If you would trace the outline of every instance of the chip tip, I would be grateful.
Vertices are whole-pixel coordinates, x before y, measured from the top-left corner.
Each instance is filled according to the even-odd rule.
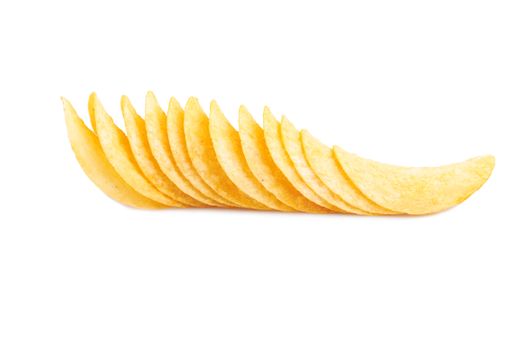
[[[300,130],[300,138],[303,142],[310,143],[314,142],[315,143],[319,142],[308,130],[304,129]]]
[[[74,108],[72,105],[65,97],[61,96],[60,98],[62,103],[64,112],[66,116],[66,120],[68,117],[68,115],[73,114],[72,112],[74,112]]]
[[[252,115],[244,105],[240,105],[238,115],[238,120],[239,124],[243,123],[243,120],[249,119],[253,119]]]
[[[97,120],[101,118],[103,118],[107,116],[107,112],[104,107],[103,105],[96,95],[93,92],[92,96],[93,96],[92,102],[93,106],[93,111],[94,113],[92,121],[93,125],[93,128],[96,129]]]
[[[66,124],[68,129],[68,134],[70,129],[74,124],[82,123],[80,124],[84,125],[84,123],[80,117],[78,115],[74,107],[73,106],[65,97],[61,96],[61,100],[63,104],[63,107]]]
[[[494,155],[488,154],[490,155],[486,155],[485,158],[487,158],[488,162],[490,165],[491,169],[495,169],[494,168],[496,164],[496,157]]]
[[[146,101],[155,102],[157,102],[157,99],[154,93],[150,90],[148,92],[147,90],[146,97]]]
[[[89,102],[88,100],[89,105],[93,105],[95,107],[100,104],[101,104],[97,94],[94,92],[92,92],[89,96]]]
[[[496,159],[495,155],[487,154],[486,155],[475,157],[470,159],[470,161],[472,161],[477,162],[485,164],[488,169],[489,167],[491,172],[494,167],[495,167]]]
[[[221,112],[221,110],[216,100],[214,99],[212,99],[210,103],[210,112],[212,111],[217,112]]]
[[[176,98],[172,96],[171,96],[169,100],[168,106],[168,110],[170,111],[176,109],[174,110],[180,109],[178,110],[182,109],[180,104]]]
[[[246,106],[242,104],[241,104],[239,108],[239,114],[249,114],[249,112]]]
[[[199,105],[199,101],[198,101],[197,97],[193,96],[190,96],[187,101],[186,103],[186,107],[190,107],[192,106]]]
[[[273,114],[268,106],[265,106],[263,112],[263,125],[269,125],[273,123],[277,123],[277,121]]]
[[[186,116],[186,113],[191,112],[190,115],[193,115],[193,113],[200,114],[206,114],[202,108],[197,97],[192,96],[190,97],[189,97],[184,108],[185,114]]]
[[[281,118],[281,125],[284,124],[286,125],[293,126],[293,125],[285,115],[284,114]]]
[[[130,100],[127,95],[122,95],[121,98],[121,108],[124,118],[126,118],[128,113],[135,115],[136,115],[136,111],[132,104]]]
[[[97,92],[91,92],[88,99],[91,101],[94,101],[98,99],[98,97],[96,93]]]
[[[64,112],[66,115],[66,120],[68,117],[69,111],[73,108],[71,104],[65,97],[61,96],[60,98],[62,103]]]
[[[126,95],[122,95],[120,100],[121,106],[122,108],[126,107],[130,104],[130,100],[129,99]]]

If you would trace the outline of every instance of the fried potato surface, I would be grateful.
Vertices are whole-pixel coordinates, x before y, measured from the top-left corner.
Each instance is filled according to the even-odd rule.
[[[342,200],[343,199],[331,191],[319,178],[313,171],[309,165],[306,159],[302,148],[299,131],[295,127],[287,118],[283,117],[281,123],[281,138],[287,153],[293,163],[296,170],[303,180],[309,187],[326,201],[344,212],[356,214],[369,215],[370,213],[359,209]]]
[[[293,209],[280,201],[260,183],[250,170],[243,152],[241,143],[238,131],[231,125],[221,110],[216,101],[212,101],[210,109],[209,125],[210,134],[217,159],[229,179],[245,194],[266,206],[272,209],[282,211],[292,211]]]
[[[268,191],[272,193],[281,201],[295,210],[308,213],[327,213],[331,211],[314,203],[301,194],[288,180],[274,162],[271,156],[265,140],[264,130],[260,127],[246,108],[242,105],[239,111],[239,134],[243,153],[246,158],[247,165],[258,180]]]
[[[159,191],[144,177],[133,155],[127,138],[123,131],[114,124],[113,119],[109,116],[96,96],[94,98],[94,119],[97,132],[102,148],[108,160],[113,167],[122,178],[126,182],[139,193],[151,199],[168,206],[181,207],[180,203],[170,198]]]
[[[281,126],[278,120],[274,117],[269,108],[265,107],[263,117],[263,128],[266,144],[272,159],[288,180],[301,194],[311,201],[320,206],[335,212],[344,212],[326,201],[309,187],[303,180],[295,168],[293,163],[285,149],[281,137]]]
[[[198,190],[205,196],[218,203],[222,206],[230,207],[234,207],[235,204],[222,197],[211,188],[200,176],[195,169],[191,161],[186,144],[186,138],[184,132],[184,111],[176,99],[172,97],[170,100],[167,115],[167,131],[171,152],[178,168],[184,177]]]
[[[335,145],[334,150],[336,158],[347,175],[362,192],[366,196],[381,206],[394,211],[415,215],[430,214],[445,210],[462,202],[470,196],[482,186],[490,176],[495,165],[495,158],[491,156],[473,158],[464,162],[440,167],[432,167],[414,168],[389,165],[366,159],[347,152]]]
[[[100,145],[98,138],[84,123],[78,116],[71,104],[66,99],[62,99],[64,107],[65,116],[68,135],[73,151],[81,167],[90,180],[108,196],[118,202],[125,205],[137,208],[146,209],[154,209],[165,208],[165,206],[148,198],[141,195],[123,180],[108,161]]]
[[[363,195],[351,181],[346,176],[335,159],[331,148],[323,144],[314,137],[306,130],[302,130],[300,134],[302,146],[305,156],[312,170],[319,178],[323,184],[347,203],[353,206],[369,213],[381,215],[389,215],[396,214],[396,212],[382,208]]]
[[[217,159],[210,134],[209,129],[209,120],[198,102],[197,98],[190,98],[185,108],[184,127],[188,152],[193,165],[200,176],[211,188],[223,197],[241,207],[246,208],[265,210],[270,209],[261,203],[251,198],[238,189],[234,183],[227,176]]]
[[[220,204],[208,198],[198,191],[181,173],[174,161],[170,148],[167,131],[167,119],[156,98],[152,92],[148,92],[146,97],[145,110],[145,120],[148,142],[154,157],[162,170],[166,175],[176,186],[179,190],[176,199],[187,205],[196,207],[207,206],[218,206]]]
[[[181,191],[173,183],[162,171],[156,161],[152,153],[148,142],[145,121],[140,117],[127,97],[123,96],[121,99],[121,108],[125,123],[126,131],[132,152],[137,162],[145,177],[160,191],[171,198],[176,201],[180,197]]]
[[[239,132],[232,126],[215,101],[211,102],[209,119],[196,98],[190,98],[183,109],[175,98],[171,98],[167,112],[163,111],[153,93],[147,92],[144,120],[137,112],[127,97],[122,96],[121,105],[127,136],[114,122],[94,93],[90,95],[87,106],[92,128],[88,128],[68,101],[62,98],[69,140],[77,160],[88,177],[109,197],[130,207],[151,209],[173,207],[216,207],[313,213],[345,213],[363,215],[425,215],[443,211],[461,203],[482,187],[491,175],[495,166],[495,158],[491,156],[476,157],[463,162],[437,167],[402,167],[373,161],[348,152],[337,146],[329,148],[304,129],[300,133],[287,118],[277,121],[268,108],[264,108],[262,129],[243,105],[239,110]]]

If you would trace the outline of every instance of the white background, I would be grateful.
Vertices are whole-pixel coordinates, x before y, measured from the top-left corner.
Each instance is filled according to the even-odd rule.
[[[0,235],[0,349],[513,349],[525,349],[525,227],[524,223],[525,11],[522,1],[459,1],[251,2],[211,1],[166,2],[50,1],[3,1],[0,5],[1,206]],[[119,205],[104,196],[81,171],[68,144],[59,96],[68,97],[85,118],[88,93],[95,91],[121,126],[119,95],[128,94],[139,110],[143,110],[145,92],[151,88],[165,107],[171,94],[183,102],[193,94],[206,106],[215,97],[233,123],[239,104],[244,103],[260,121],[264,104],[324,141],[377,160],[406,165],[440,165],[488,153],[497,156],[497,166],[489,182],[462,206],[438,215],[413,218],[384,218],[266,213],[214,210],[137,211]]]

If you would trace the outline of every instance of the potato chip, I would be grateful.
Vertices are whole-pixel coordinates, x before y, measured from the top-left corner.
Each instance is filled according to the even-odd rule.
[[[95,95],[93,98],[94,112],[94,120],[101,146],[109,162],[126,183],[142,195],[165,205],[180,207],[180,203],[173,200],[156,189],[144,176],[134,158],[127,137],[114,123],[112,119],[107,113],[98,99]]]
[[[243,154],[250,169],[259,182],[270,192],[274,194],[279,200],[296,210],[309,213],[327,213],[330,211],[320,206],[309,200],[298,191],[295,188],[287,179],[272,159],[265,141],[264,131],[256,122],[245,107],[241,106],[239,113],[239,132]]]
[[[239,110],[239,132],[230,124],[216,103],[212,101],[210,119],[203,111],[196,98],[189,98],[184,111],[175,99],[171,98],[167,115],[162,110],[153,94],[149,92],[146,98],[146,111],[145,120],[139,116],[127,98],[123,96],[121,106],[129,137],[117,127],[94,93],[89,97],[88,110],[93,129],[89,130],[68,101],[63,99],[69,138],[76,157],[87,176],[110,197],[126,205],[141,208],[154,208],[200,206],[237,207],[262,210],[297,211],[312,213],[351,213],[365,215],[425,215],[445,210],[462,202],[480,188],[490,176],[495,165],[494,157],[486,156],[440,167],[409,168],[385,164],[359,157],[336,146],[331,149],[319,141],[306,130],[299,132],[284,116],[280,124],[266,107],[264,111],[264,128],[260,127],[243,105]]]
[[[182,174],[194,187],[207,197],[225,206],[235,206],[233,203],[223,198],[212,189],[198,174],[192,164],[188,152],[184,132],[184,111],[181,107],[176,99],[171,97],[167,113],[167,130],[170,147],[175,163]]]
[[[209,119],[209,131],[217,158],[222,168],[230,180],[245,194],[272,209],[282,211],[292,211],[292,208],[284,204],[262,186],[250,170],[243,153],[239,134],[226,118],[220,109],[216,101],[212,101]]]
[[[164,112],[161,108],[152,92],[148,92],[146,99],[146,108],[145,119],[148,141],[153,155],[162,170],[166,175],[180,190],[177,196],[177,200],[188,205],[195,206],[203,206],[207,205],[214,206],[220,206],[218,203],[206,197],[195,188],[191,184],[180,172],[176,165],[172,156],[167,133],[167,125],[166,116]]]
[[[157,189],[177,202],[177,198],[184,198],[185,196],[162,171],[156,161],[152,153],[148,142],[145,122],[138,114],[127,97],[123,96],[121,100],[121,108],[125,123],[128,138],[133,155],[144,175]]]
[[[391,215],[397,213],[383,208],[374,203],[364,196],[346,176],[335,159],[331,148],[323,144],[315,138],[306,130],[302,130],[300,134],[303,151],[310,167],[319,178],[323,184],[347,203],[361,210],[374,214]]]
[[[90,180],[108,196],[113,199],[122,204],[137,208],[150,209],[164,208],[165,206],[147,198],[139,194],[120,177],[108,161],[100,145],[98,138],[92,131],[88,129],[84,123],[78,116],[71,104],[67,100],[63,98],[63,102],[68,135],[74,153],[81,167]]]
[[[208,118],[200,106],[196,98],[190,98],[187,103],[185,108],[184,123],[184,130],[186,138],[186,144],[191,161],[197,172],[208,185],[221,196],[241,207],[266,210],[267,207],[246,195],[238,189],[225,173],[216,157],[209,131],[209,122]]]
[[[428,167],[416,168],[402,167],[384,164],[356,156],[345,151],[339,147],[335,146],[334,153],[342,168],[357,187],[369,198],[381,206],[394,211],[417,215],[430,214],[445,210],[462,202],[480,188],[490,176],[495,164],[495,158],[491,156],[477,157],[464,162],[440,167]]]
[[[356,214],[362,214],[367,215],[369,213],[359,209],[342,200],[339,196],[334,193],[326,186],[323,183],[310,167],[306,159],[302,148],[299,131],[295,128],[293,124],[283,117],[281,123],[281,136],[285,149],[295,168],[305,183],[315,192],[325,200],[345,212]]]
[[[299,175],[285,149],[281,136],[280,124],[275,118],[268,107],[265,107],[263,115],[263,128],[266,144],[272,158],[272,159],[285,176],[296,189],[304,196],[311,201],[320,206],[335,212],[344,212],[323,199],[308,186]]]

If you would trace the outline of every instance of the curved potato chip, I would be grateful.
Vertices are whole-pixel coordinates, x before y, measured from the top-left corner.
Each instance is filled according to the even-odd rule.
[[[145,122],[137,113],[127,96],[122,96],[121,101],[121,107],[127,133],[133,155],[144,175],[157,189],[174,200],[181,196],[181,192],[162,171],[156,161],[152,153],[148,143]]]
[[[284,211],[292,211],[292,208],[282,203],[262,186],[250,170],[243,153],[240,138],[236,129],[231,125],[222,112],[216,101],[212,101],[209,119],[209,131],[217,158],[222,168],[231,181],[243,192],[247,195],[268,207],[275,210]]]
[[[364,211],[374,214],[390,215],[398,213],[383,208],[374,203],[364,196],[346,176],[339,166],[333,155],[332,149],[322,143],[315,138],[307,130],[302,130],[300,134],[303,150],[309,165],[313,171],[326,186],[334,193],[343,199],[347,203]]]
[[[368,213],[357,208],[344,201],[338,196],[331,191],[328,187],[324,185],[317,175],[311,169],[306,159],[302,148],[299,131],[294,127],[292,123],[283,116],[281,123],[281,137],[285,148],[288,155],[292,161],[296,170],[307,185],[315,192],[325,200],[345,212],[356,214],[362,214],[367,215]]]
[[[180,202],[193,206],[203,206],[207,205],[214,206],[219,206],[218,203],[206,197],[191,185],[187,179],[183,177],[176,165],[171,154],[167,132],[166,116],[164,112],[161,108],[152,92],[148,92],[146,98],[145,111],[145,121],[148,141],[153,155],[161,169],[172,182],[180,189],[177,198]]]
[[[223,198],[210,188],[207,183],[203,181],[194,168],[188,153],[184,132],[184,111],[181,107],[176,99],[172,97],[170,100],[167,115],[167,130],[170,147],[175,163],[182,174],[189,182],[205,196],[225,206],[235,206],[233,203]]]
[[[195,169],[202,179],[215,191],[220,195],[239,206],[247,208],[267,210],[268,208],[246,195],[237,188],[225,173],[217,159],[209,132],[209,122],[208,118],[200,106],[196,98],[190,98],[187,103],[185,108],[184,123],[184,129],[187,147],[190,158]]]
[[[331,211],[316,204],[309,200],[298,191],[293,186],[279,169],[272,159],[265,141],[264,131],[256,122],[245,107],[241,106],[239,113],[239,132],[243,154],[251,171],[258,180],[268,191],[272,193],[281,201],[296,210],[309,213],[327,213]]]
[[[121,178],[113,168],[106,158],[97,137],[91,130],[87,128],[70,103],[64,98],[62,98],[69,140],[75,155],[81,167],[90,180],[109,197],[122,204],[136,208],[151,209],[165,208],[165,206],[143,196],[138,193]]]
[[[285,149],[281,137],[280,124],[273,115],[268,107],[265,106],[263,116],[263,128],[266,144],[273,160],[277,166],[282,172],[291,184],[304,196],[311,201],[320,206],[335,212],[343,212],[343,211],[327,202],[311,189],[302,179],[299,175]]]
[[[341,147],[334,146],[334,151],[336,158],[348,176],[361,191],[365,195],[378,204],[391,210],[416,215],[430,214],[445,210],[462,202],[482,186],[490,176],[495,164],[495,158],[491,156],[478,157],[460,163],[437,167],[412,168],[389,165],[362,158],[344,151]]]
[[[109,162],[126,183],[142,195],[165,205],[170,206],[180,207],[181,205],[156,189],[143,175],[138,165],[135,160],[130,148],[129,142],[126,136],[114,123],[112,119],[107,113],[95,94],[93,98],[94,112],[94,119],[101,146]]]

